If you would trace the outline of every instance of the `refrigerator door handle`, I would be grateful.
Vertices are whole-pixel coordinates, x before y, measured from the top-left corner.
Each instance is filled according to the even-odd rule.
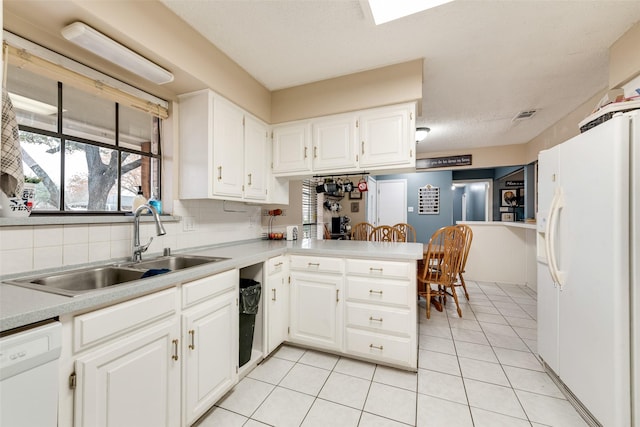
[[[555,240],[557,233],[557,228],[559,220],[559,212],[564,206],[564,198],[561,187],[557,187],[552,201],[547,225],[546,236],[546,241],[547,257],[550,273],[555,283],[562,289],[564,282],[564,275],[558,268],[556,253],[555,249],[556,247]]]

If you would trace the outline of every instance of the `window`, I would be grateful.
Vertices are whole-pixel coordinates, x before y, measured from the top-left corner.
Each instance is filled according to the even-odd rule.
[[[131,210],[133,200],[140,185],[146,198],[160,198],[160,179],[161,163],[160,140],[162,120],[150,114],[90,93],[68,84],[53,80],[36,73],[10,65],[7,72],[7,86],[14,108],[20,131],[20,140],[25,176],[36,177],[42,180],[37,186],[32,213],[65,213],[78,212],[87,213],[122,212]]]
[[[317,196],[315,186],[316,184],[314,180],[304,180],[302,187],[302,218],[303,222],[302,227],[302,234],[303,238],[315,238],[317,234]]]

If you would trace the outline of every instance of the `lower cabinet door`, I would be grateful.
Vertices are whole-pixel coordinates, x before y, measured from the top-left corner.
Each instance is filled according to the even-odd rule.
[[[291,300],[290,337],[291,341],[323,348],[335,350],[342,350],[342,330],[343,326],[342,313],[342,276],[335,276],[328,274],[318,274],[291,272]]]
[[[183,347],[184,363],[183,389],[185,394],[185,406],[184,411],[186,425],[190,425],[202,415],[237,382],[238,346],[238,312],[236,304],[236,292],[232,291],[215,298],[211,302],[202,303],[183,315],[184,323]]]
[[[283,270],[279,270],[268,276],[267,281],[266,298],[268,298],[268,332],[267,336],[268,340],[268,352],[269,354],[288,338],[289,314],[289,289],[285,281]]]
[[[147,329],[143,332],[123,339],[114,344],[103,347],[77,359],[76,366],[77,386],[75,396],[75,427],[174,427],[180,425],[180,387],[179,322],[177,317]]]

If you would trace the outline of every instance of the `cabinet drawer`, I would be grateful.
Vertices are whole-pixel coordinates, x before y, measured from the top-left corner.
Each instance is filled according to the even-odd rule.
[[[347,259],[346,270],[347,274],[351,274],[364,275],[374,277],[409,279],[414,272],[413,263],[405,262],[366,260]]]
[[[347,352],[354,355],[410,367],[415,367],[416,363],[412,363],[411,339],[407,338],[391,336],[377,333],[347,328],[346,337],[346,342]]]
[[[372,305],[368,305],[347,303],[346,324],[347,327],[360,327],[370,329],[378,332],[399,334],[409,336],[410,315],[408,310],[381,307]]]
[[[385,279],[375,279],[360,277],[347,277],[347,299],[351,301],[359,301],[369,303],[397,305],[397,306],[408,307],[410,302],[413,299],[417,298],[416,295],[410,295],[410,287],[408,281],[397,281]]]
[[[299,256],[290,256],[290,268],[294,270],[314,272],[334,273],[341,274],[344,270],[344,262],[342,259],[321,257]]]
[[[285,258],[282,256],[272,258],[268,259],[265,263],[266,265],[267,275],[270,275],[278,273],[282,271],[283,271],[284,267]]]
[[[239,280],[238,269],[231,270],[206,277],[183,284],[182,289],[182,303],[184,309],[214,296],[223,293],[236,287]]]
[[[157,320],[175,314],[177,309],[176,289],[174,288],[159,292],[89,313],[74,317],[74,351],[79,351],[103,341],[134,330]]]

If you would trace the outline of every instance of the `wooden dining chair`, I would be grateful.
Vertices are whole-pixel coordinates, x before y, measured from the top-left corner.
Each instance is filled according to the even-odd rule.
[[[464,251],[461,260],[461,264],[458,275],[459,281],[457,281],[455,285],[463,288],[466,299],[469,300],[469,296],[464,279],[463,274],[465,272],[465,268],[473,237],[473,233],[472,228],[464,224],[460,224],[456,226],[460,229],[464,236]]]
[[[374,225],[367,222],[356,223],[352,228],[351,231],[350,239],[353,240],[365,241],[369,240],[369,236],[371,232],[375,227]]]
[[[417,282],[418,286],[418,295],[424,297],[426,301],[426,317],[430,319],[430,310],[432,298],[436,298],[446,303],[447,290],[450,291],[456,304],[458,316],[462,318],[462,313],[455,290],[455,283],[459,273],[464,245],[464,236],[460,229],[455,226],[448,226],[437,230],[432,236],[428,244],[427,250],[424,254],[422,265],[418,272]]]
[[[386,225],[382,225],[374,228],[371,232],[369,236],[369,241],[392,242],[400,242],[404,241],[404,237],[402,233],[398,229],[391,226]]]
[[[407,223],[399,223],[392,226],[395,228],[399,229],[404,236],[404,241],[407,242],[416,242],[417,240],[416,231],[414,227]]]

